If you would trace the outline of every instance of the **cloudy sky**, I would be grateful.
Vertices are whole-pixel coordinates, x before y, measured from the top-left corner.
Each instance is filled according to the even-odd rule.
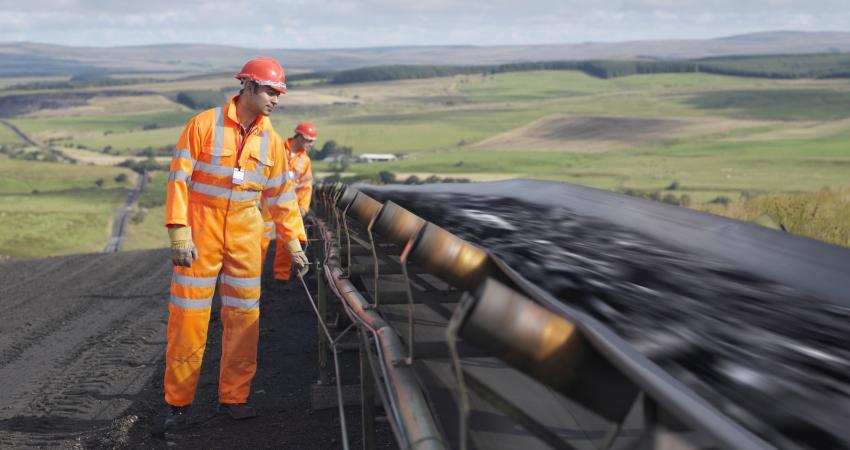
[[[407,0],[252,0],[149,0],[139,1],[103,0],[0,0],[0,42],[26,41],[89,46],[114,46],[171,43],[208,43],[265,48],[336,48],[411,45],[484,45],[597,42],[676,38],[703,38],[770,30],[850,31],[850,0]]]

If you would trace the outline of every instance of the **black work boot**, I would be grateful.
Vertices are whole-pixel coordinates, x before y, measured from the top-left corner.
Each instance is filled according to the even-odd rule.
[[[177,407],[170,405],[166,405],[166,407],[153,419],[150,430],[151,435],[160,438],[164,438],[165,432],[177,429],[183,426],[188,422],[189,406]]]
[[[219,406],[220,410],[227,412],[229,416],[235,420],[243,420],[253,418],[257,416],[256,410],[251,406],[245,403],[236,404],[236,403],[228,404],[230,403],[221,403]]]

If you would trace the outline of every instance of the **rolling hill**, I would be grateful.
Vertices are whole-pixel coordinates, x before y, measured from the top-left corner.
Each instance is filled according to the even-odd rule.
[[[418,46],[335,49],[263,49],[201,44],[174,44],[124,47],[72,47],[34,43],[0,43],[0,76],[45,76],[98,70],[116,74],[127,73],[186,73],[236,69],[247,59],[261,54],[277,58],[289,68],[311,70],[338,70],[385,64],[498,64],[514,62],[553,60],[620,59],[662,60],[667,59],[698,58],[726,55],[850,52],[850,32],[839,31],[827,32],[774,31],[739,35],[712,39],[635,41],[610,43],[602,42],[516,46]]]

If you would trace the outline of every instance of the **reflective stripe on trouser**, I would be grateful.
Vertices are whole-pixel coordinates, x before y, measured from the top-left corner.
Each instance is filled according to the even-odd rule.
[[[292,272],[292,262],[291,255],[287,249],[285,243],[280,239],[276,239],[276,250],[274,264],[274,278],[278,280],[289,280]]]
[[[219,401],[223,403],[245,403],[249,396],[251,382],[256,371],[256,357],[259,332],[260,262],[260,241],[263,225],[260,213],[254,204],[244,207],[232,206],[230,211],[190,201],[188,209],[188,219],[199,256],[190,267],[175,266],[172,274],[164,385],[166,403],[176,406],[184,406],[192,403],[199,377],[206,343],[211,303],[217,280],[222,301],[221,317],[223,328],[221,366],[219,385]]]

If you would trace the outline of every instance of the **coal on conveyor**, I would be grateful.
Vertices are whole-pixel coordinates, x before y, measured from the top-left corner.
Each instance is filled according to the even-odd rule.
[[[850,446],[850,307],[824,302],[807,293],[756,276],[716,260],[698,257],[619,226],[575,214],[563,206],[547,206],[501,197],[436,193],[369,191],[378,201],[392,200],[424,218],[473,243],[490,250],[528,280],[607,325],[655,363],[732,418],[780,448],[839,449]]]

